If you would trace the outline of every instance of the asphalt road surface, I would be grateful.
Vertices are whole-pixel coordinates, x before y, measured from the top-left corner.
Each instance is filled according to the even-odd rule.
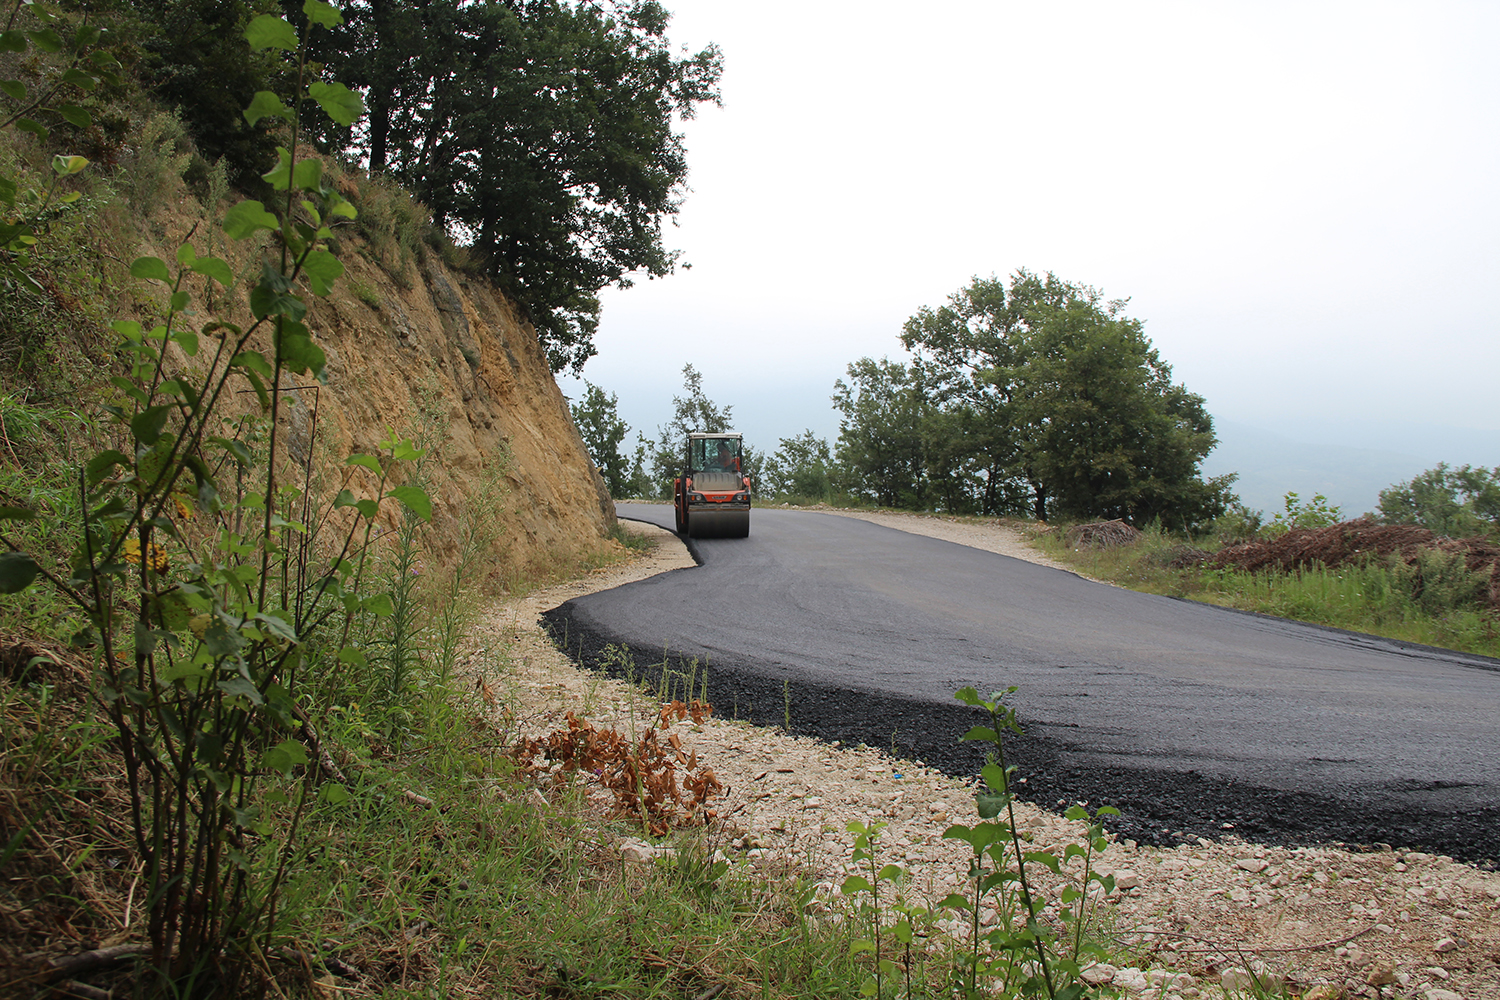
[[[971,684],[984,694],[1010,687],[1026,734],[1006,744],[1028,797],[1045,805],[1079,801],[1122,809],[1116,832],[1155,844],[1231,831],[1248,839],[1282,843],[1337,842],[1417,847],[1483,863],[1500,858],[1500,661],[1123,590],[1031,563],[858,520],[813,512],[758,509],[749,538],[693,541],[700,565],[570,601],[547,616],[553,635],[586,663],[597,665],[610,645],[631,650],[638,671],[704,669],[716,712],[830,739],[891,749],[956,774],[972,773],[983,758],[957,738],[980,718],[952,698],[958,688]],[[620,516],[673,527],[670,506],[621,504]]]

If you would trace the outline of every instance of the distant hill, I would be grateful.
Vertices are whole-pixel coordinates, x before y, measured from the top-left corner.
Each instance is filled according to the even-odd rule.
[[[1351,517],[1377,509],[1379,492],[1440,463],[1500,465],[1500,434],[1470,429],[1431,427],[1390,427],[1374,425],[1317,428],[1328,435],[1322,442],[1303,440],[1272,429],[1216,418],[1214,426],[1221,442],[1202,464],[1206,476],[1238,471],[1241,476],[1234,487],[1244,505],[1270,514],[1282,510],[1286,492],[1295,490],[1304,500],[1320,493]],[[1384,446],[1359,446],[1350,441]]]

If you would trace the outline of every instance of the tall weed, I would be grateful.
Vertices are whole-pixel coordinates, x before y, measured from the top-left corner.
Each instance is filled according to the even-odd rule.
[[[249,328],[214,319],[195,332],[186,322],[195,283],[206,278],[228,291],[235,281],[227,262],[184,244],[171,264],[151,256],[134,261],[131,275],[158,288],[165,304],[157,324],[119,320],[112,324],[129,371],[111,380],[120,395],[105,408],[112,441],[74,469],[70,554],[25,544],[24,533],[45,513],[20,504],[1,508],[7,552],[0,556],[0,593],[24,596],[38,584],[72,607],[83,623],[71,641],[92,663],[96,690],[122,756],[135,852],[142,866],[142,894],[154,989],[194,997],[237,988],[269,951],[279,898],[302,821],[315,801],[336,804],[349,796],[339,784],[316,784],[320,771],[310,760],[298,683],[307,671],[337,667],[308,661],[314,635],[364,612],[380,613],[390,599],[359,595],[369,534],[387,497],[425,515],[431,507],[424,493],[409,485],[386,489],[390,463],[409,457],[410,445],[392,438],[383,456],[354,455],[348,464],[366,471],[375,496],[359,496],[349,487],[320,508],[302,502],[306,489],[284,473],[289,375],[318,374],[325,361],[304,323],[297,281],[326,296],[343,270],[326,248],[330,220],[355,214],[312,161],[298,163],[285,148],[267,181],[286,196],[279,218],[258,201],[240,202],[225,215],[223,233],[233,241],[274,233],[281,251],[248,294]],[[248,117],[288,119],[295,150],[297,108],[308,98],[348,125],[360,110],[358,98],[341,85],[303,79],[299,60],[292,105],[269,93],[257,94]],[[222,437],[218,405],[234,385],[252,389],[266,413],[264,451],[242,436]],[[286,20],[263,14],[246,31],[252,49],[297,51],[301,42]],[[307,0],[308,30],[331,27],[342,18],[322,0]],[[358,664],[365,653],[344,645],[337,662]],[[254,348],[259,337],[271,345],[270,357]],[[329,537],[311,539],[315,524]]]

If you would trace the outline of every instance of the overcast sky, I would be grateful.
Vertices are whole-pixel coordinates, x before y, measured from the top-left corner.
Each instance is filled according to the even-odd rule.
[[[832,441],[839,425],[827,397],[848,363],[862,356],[900,356],[900,325],[924,305],[937,306],[973,277],[1047,270],[1123,299],[1181,380],[1222,420],[1369,448],[1414,438],[1454,463],[1500,464],[1500,127],[1500,3],[1363,3],[905,2],[667,0],[673,43],[696,50],[713,41],[724,51],[723,108],[706,107],[685,126],[691,189],[668,240],[692,269],[604,296],[598,350],[584,377],[619,396],[622,417],[649,436],[669,417],[685,361],[701,370],[709,397],[733,405],[738,429],[764,451],[808,426]]]

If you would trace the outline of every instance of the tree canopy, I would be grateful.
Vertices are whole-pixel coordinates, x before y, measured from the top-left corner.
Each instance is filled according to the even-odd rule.
[[[678,213],[688,167],[680,126],[703,103],[717,104],[722,61],[715,45],[690,55],[674,54],[665,35],[671,15],[653,0],[349,0],[339,29],[321,33],[314,55],[335,77],[362,93],[369,115],[354,127],[344,127],[309,109],[304,133],[330,151],[397,179],[432,211],[435,223],[457,239],[521,307],[537,330],[554,371],[579,371],[594,351],[601,288],[671,274],[680,259],[663,241],[663,221]],[[135,26],[157,94],[179,108],[195,140],[208,158],[231,155],[236,176],[247,185],[271,165],[276,141],[267,141],[266,125],[249,126],[240,112],[257,90],[266,89],[271,67],[244,51],[242,28],[266,2],[191,0],[139,0]],[[303,18],[301,0],[280,0],[284,13],[294,24]]]
[[[1407,482],[1394,485],[1379,494],[1379,508],[1383,521],[1394,524],[1417,524],[1438,534],[1456,538],[1484,535],[1500,535],[1500,467],[1490,469],[1466,465],[1456,468],[1440,463],[1434,468],[1426,471]]]
[[[1171,370],[1145,336],[1140,321],[1123,316],[1124,301],[1105,302],[1097,289],[1020,269],[1007,284],[996,278],[976,279],[939,308],[923,308],[904,325],[901,340],[913,357],[908,364],[862,359],[849,367],[849,382],[836,382],[834,403],[843,415],[837,453],[853,479],[851,490],[886,504],[935,506],[993,514],[1028,510],[1034,517],[1123,518],[1139,523],[1159,519],[1190,528],[1223,512],[1234,476],[1201,479],[1198,466],[1216,442],[1202,398],[1171,381]]]
[[[579,369],[594,352],[599,290],[608,285],[629,286],[638,274],[659,278],[672,272],[679,255],[663,246],[662,221],[678,211],[687,171],[682,135],[673,127],[703,103],[717,103],[721,56],[713,45],[685,58],[674,55],[665,36],[670,14],[655,0],[580,2],[561,0],[359,0],[346,6],[347,27],[323,55],[339,77],[364,90],[371,117],[364,132],[323,131],[328,144],[398,178],[433,211],[435,222],[463,235],[494,277],[525,309],[545,344],[554,370]]]

